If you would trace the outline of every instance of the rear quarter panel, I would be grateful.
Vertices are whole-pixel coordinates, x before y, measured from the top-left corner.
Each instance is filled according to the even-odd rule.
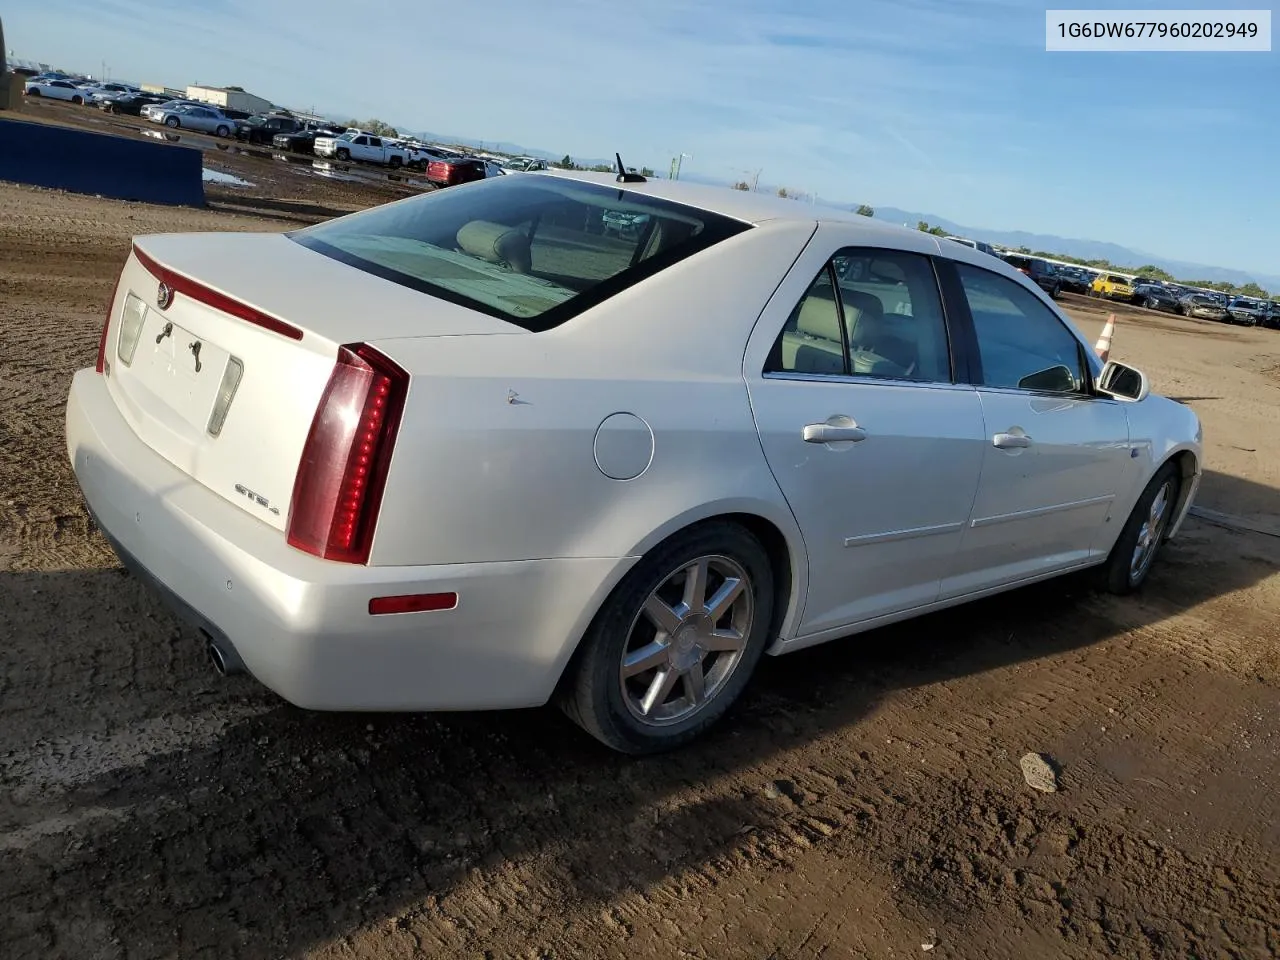
[[[412,373],[412,381],[371,556],[377,564],[424,564],[548,558],[637,556],[689,523],[725,512],[751,512],[774,522],[792,546],[793,564],[802,576],[803,549],[798,530],[763,458],[741,372],[744,347],[757,316],[814,231],[813,223],[759,226],[656,275],[550,332],[506,337],[453,337],[383,340],[376,345]],[[610,479],[596,466],[596,432],[603,420],[616,413],[629,413],[647,423],[653,446],[647,467],[633,480]],[[630,435],[630,443],[649,444],[642,426]]]

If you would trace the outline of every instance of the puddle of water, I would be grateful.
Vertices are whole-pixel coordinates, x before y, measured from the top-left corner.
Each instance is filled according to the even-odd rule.
[[[255,185],[251,182],[224,172],[214,170],[204,167],[202,175],[204,181],[223,185],[239,187],[251,187]]]

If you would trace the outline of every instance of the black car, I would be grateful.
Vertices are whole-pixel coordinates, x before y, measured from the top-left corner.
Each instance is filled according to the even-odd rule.
[[[305,129],[306,123],[291,116],[281,115],[258,115],[237,121],[235,135],[238,140],[253,144],[271,145],[275,136],[281,133],[292,133]]]
[[[171,99],[167,96],[144,93],[132,92],[127,92],[97,98],[96,105],[106,113],[139,116],[142,108],[147,105],[167,102]]]
[[[1032,279],[1054,299],[1059,297],[1062,287],[1061,279],[1054,267],[1045,260],[1035,257],[1013,254],[1007,254],[1004,258],[1009,264]]]
[[[1263,327],[1276,329],[1280,329],[1280,302],[1274,301],[1268,301],[1265,307],[1260,323]]]
[[[1179,313],[1179,299],[1174,292],[1159,284],[1148,283],[1135,285],[1132,302],[1147,309],[1175,313]]]
[[[1058,271],[1061,289],[1069,292],[1081,294],[1088,294],[1092,283],[1092,273],[1080,267],[1059,267]]]
[[[271,141],[273,147],[278,150],[308,154],[313,153],[315,138],[323,136],[337,136],[344,132],[346,128],[307,125],[303,129],[275,134]]]

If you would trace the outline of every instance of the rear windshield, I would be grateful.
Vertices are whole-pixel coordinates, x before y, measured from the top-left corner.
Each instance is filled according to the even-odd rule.
[[[438,190],[291,233],[289,237],[311,249],[372,274],[513,323],[532,331],[547,330],[647,277],[748,228],[747,223],[614,187],[537,174],[491,178],[468,185]]]

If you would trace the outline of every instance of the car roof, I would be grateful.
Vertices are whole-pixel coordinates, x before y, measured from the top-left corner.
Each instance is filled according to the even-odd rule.
[[[652,178],[643,183],[617,184],[615,173],[598,173],[552,169],[536,174],[618,187],[623,190],[687,205],[752,224],[758,224],[770,221],[855,223],[865,227],[869,237],[915,234],[919,231],[863,216],[852,212],[769,195],[733,189],[727,186],[708,185]]]

